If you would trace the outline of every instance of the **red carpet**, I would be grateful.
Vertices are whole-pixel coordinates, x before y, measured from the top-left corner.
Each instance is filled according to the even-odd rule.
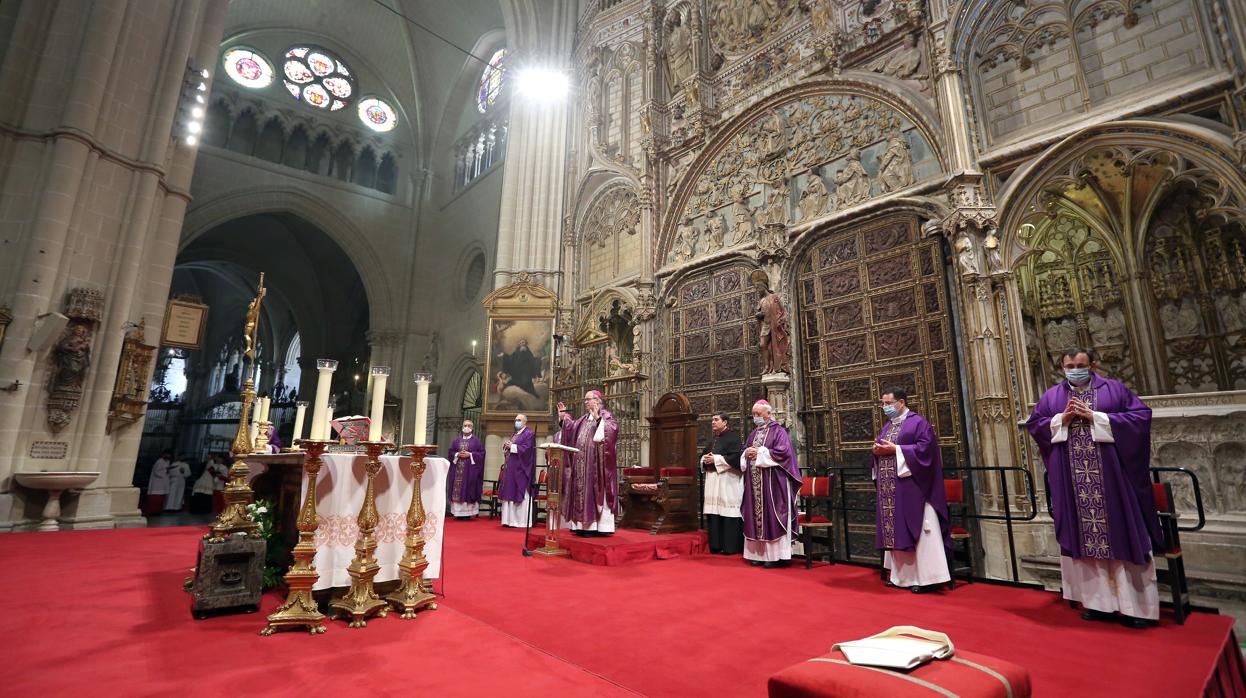
[[[646,531],[629,529],[618,529],[614,535],[603,537],[579,537],[567,531],[560,533],[560,546],[568,550],[573,560],[597,565],[612,566],[709,554],[708,537],[705,531],[673,534],[651,535]],[[529,548],[534,549],[544,546],[546,529],[534,529],[528,533]]]
[[[391,616],[354,631],[335,621],[324,636],[288,632],[261,639],[262,617],[253,614],[192,621],[181,582],[193,560],[197,528],[0,535],[0,630],[8,640],[0,676],[5,695],[287,695],[299,692],[326,695],[393,695],[432,691],[431,695],[482,696],[504,691],[506,696],[763,696],[768,676],[791,664],[825,653],[834,641],[861,637],[892,625],[913,624],[947,632],[960,648],[1002,658],[1029,667],[1036,696],[1199,696],[1232,628],[1230,618],[1195,613],[1186,623],[1138,632],[1114,625],[1082,622],[1056,595],[984,584],[966,585],[949,594],[918,596],[881,586],[874,571],[847,566],[766,570],[749,567],[737,558],[697,557],[612,568],[520,555],[522,533],[485,520],[447,523],[445,562],[445,596],[440,609],[406,622]],[[268,613],[278,601],[270,594],[262,612]]]

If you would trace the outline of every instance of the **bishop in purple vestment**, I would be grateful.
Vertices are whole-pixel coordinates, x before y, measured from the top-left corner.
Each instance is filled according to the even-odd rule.
[[[933,428],[925,418],[907,408],[907,394],[901,387],[887,388],[880,398],[887,420],[873,447],[872,472],[876,487],[876,548],[884,552],[884,568],[890,570],[890,583],[896,586],[909,588],[915,593],[930,592],[950,579],[946,553],[951,550],[950,527],[939,444]]]
[[[1039,448],[1046,466],[1046,480],[1060,552],[1064,598],[1082,603],[1086,620],[1106,620],[1119,611],[1131,627],[1146,627],[1159,617],[1158,589],[1152,552],[1164,548],[1150,477],[1150,409],[1121,382],[1098,375],[1095,351],[1076,347],[1065,352],[1061,359],[1066,380],[1045,391],[1026,423]]]
[[[448,493],[451,506],[451,513],[457,520],[467,520],[479,513],[479,504],[483,491],[483,481],[485,458],[485,449],[480,439],[473,434],[475,424],[470,420],[464,420],[462,427],[462,436],[454,438],[449,451],[451,466],[447,480]]]
[[[515,433],[503,445],[505,459],[499,496],[502,510],[501,517],[503,526],[514,527],[526,527],[530,522],[531,502],[535,478],[536,450],[536,439],[533,430],[527,427],[527,415],[517,414],[515,420]]]
[[[801,477],[794,449],[787,432],[773,417],[771,405],[765,400],[758,400],[752,408],[754,427],[744,443],[743,457],[744,493],[741,509],[745,541],[744,558],[755,566],[776,567],[786,566],[791,559],[792,543],[797,527],[796,499],[801,485]]]
[[[562,426],[561,443],[579,449],[579,453],[571,453],[564,468],[561,505],[564,524],[578,535],[611,535],[615,529],[615,518],[618,512],[617,446],[618,426],[612,414],[604,408],[601,392],[591,389],[584,396],[585,414],[573,422],[562,402],[558,403],[559,416]]]

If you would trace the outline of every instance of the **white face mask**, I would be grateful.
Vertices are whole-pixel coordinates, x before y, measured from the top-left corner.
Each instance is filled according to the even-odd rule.
[[[471,427],[463,427],[461,432],[465,435],[470,435],[473,431]]]

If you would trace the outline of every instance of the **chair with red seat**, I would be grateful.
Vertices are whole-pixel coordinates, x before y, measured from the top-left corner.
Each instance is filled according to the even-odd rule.
[[[1178,529],[1178,516],[1175,508],[1171,485],[1163,482],[1152,483],[1152,487],[1165,544],[1165,551],[1155,553],[1156,558],[1166,559],[1166,568],[1156,568],[1157,581],[1168,585],[1171,589],[1174,617],[1178,624],[1184,624],[1185,617],[1190,611],[1191,599],[1186,576]]]
[[[485,480],[482,495],[482,508],[487,508],[489,512],[489,520],[500,516],[500,502],[499,498],[500,490],[500,485],[504,477],[505,463],[503,463],[497,478],[493,480]]]
[[[831,495],[834,476],[809,477],[802,477],[802,485],[799,492],[798,505],[804,511],[799,516],[800,537],[807,569],[811,568],[813,558],[825,558],[829,564],[834,564],[835,546],[834,539]],[[815,543],[823,545],[827,548],[825,552],[813,553],[813,547]],[[815,532],[821,533],[815,537]]]
[[[961,574],[970,583],[973,575],[971,547],[972,536],[967,527],[968,511],[966,505],[963,479],[944,479],[944,487],[951,525],[950,535],[954,548],[948,555],[948,565],[951,578],[948,583],[950,589],[954,589],[956,577]],[[963,544],[964,565],[956,566],[957,558],[955,547],[959,544]]]
[[[538,465],[539,474],[534,493],[533,500],[533,504],[534,522],[539,520],[542,513],[548,514],[547,508],[548,496],[548,470],[547,466]]]

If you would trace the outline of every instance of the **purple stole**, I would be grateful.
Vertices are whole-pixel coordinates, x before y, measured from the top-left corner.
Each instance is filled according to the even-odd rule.
[[[895,549],[896,490],[897,482],[897,459],[895,453],[879,458],[876,478],[882,530],[883,548],[888,549]],[[889,422],[881,439],[896,443],[903,423]]]
[[[1080,534],[1079,538],[1081,557],[1107,560],[1113,557],[1108,531],[1108,521],[1106,512],[1102,461],[1097,443],[1093,439],[1093,424],[1081,419],[1071,421],[1068,426],[1069,437],[1067,441]],[[1095,392],[1090,381],[1084,386],[1074,388],[1071,394],[1085,403],[1089,410],[1095,410]]]

